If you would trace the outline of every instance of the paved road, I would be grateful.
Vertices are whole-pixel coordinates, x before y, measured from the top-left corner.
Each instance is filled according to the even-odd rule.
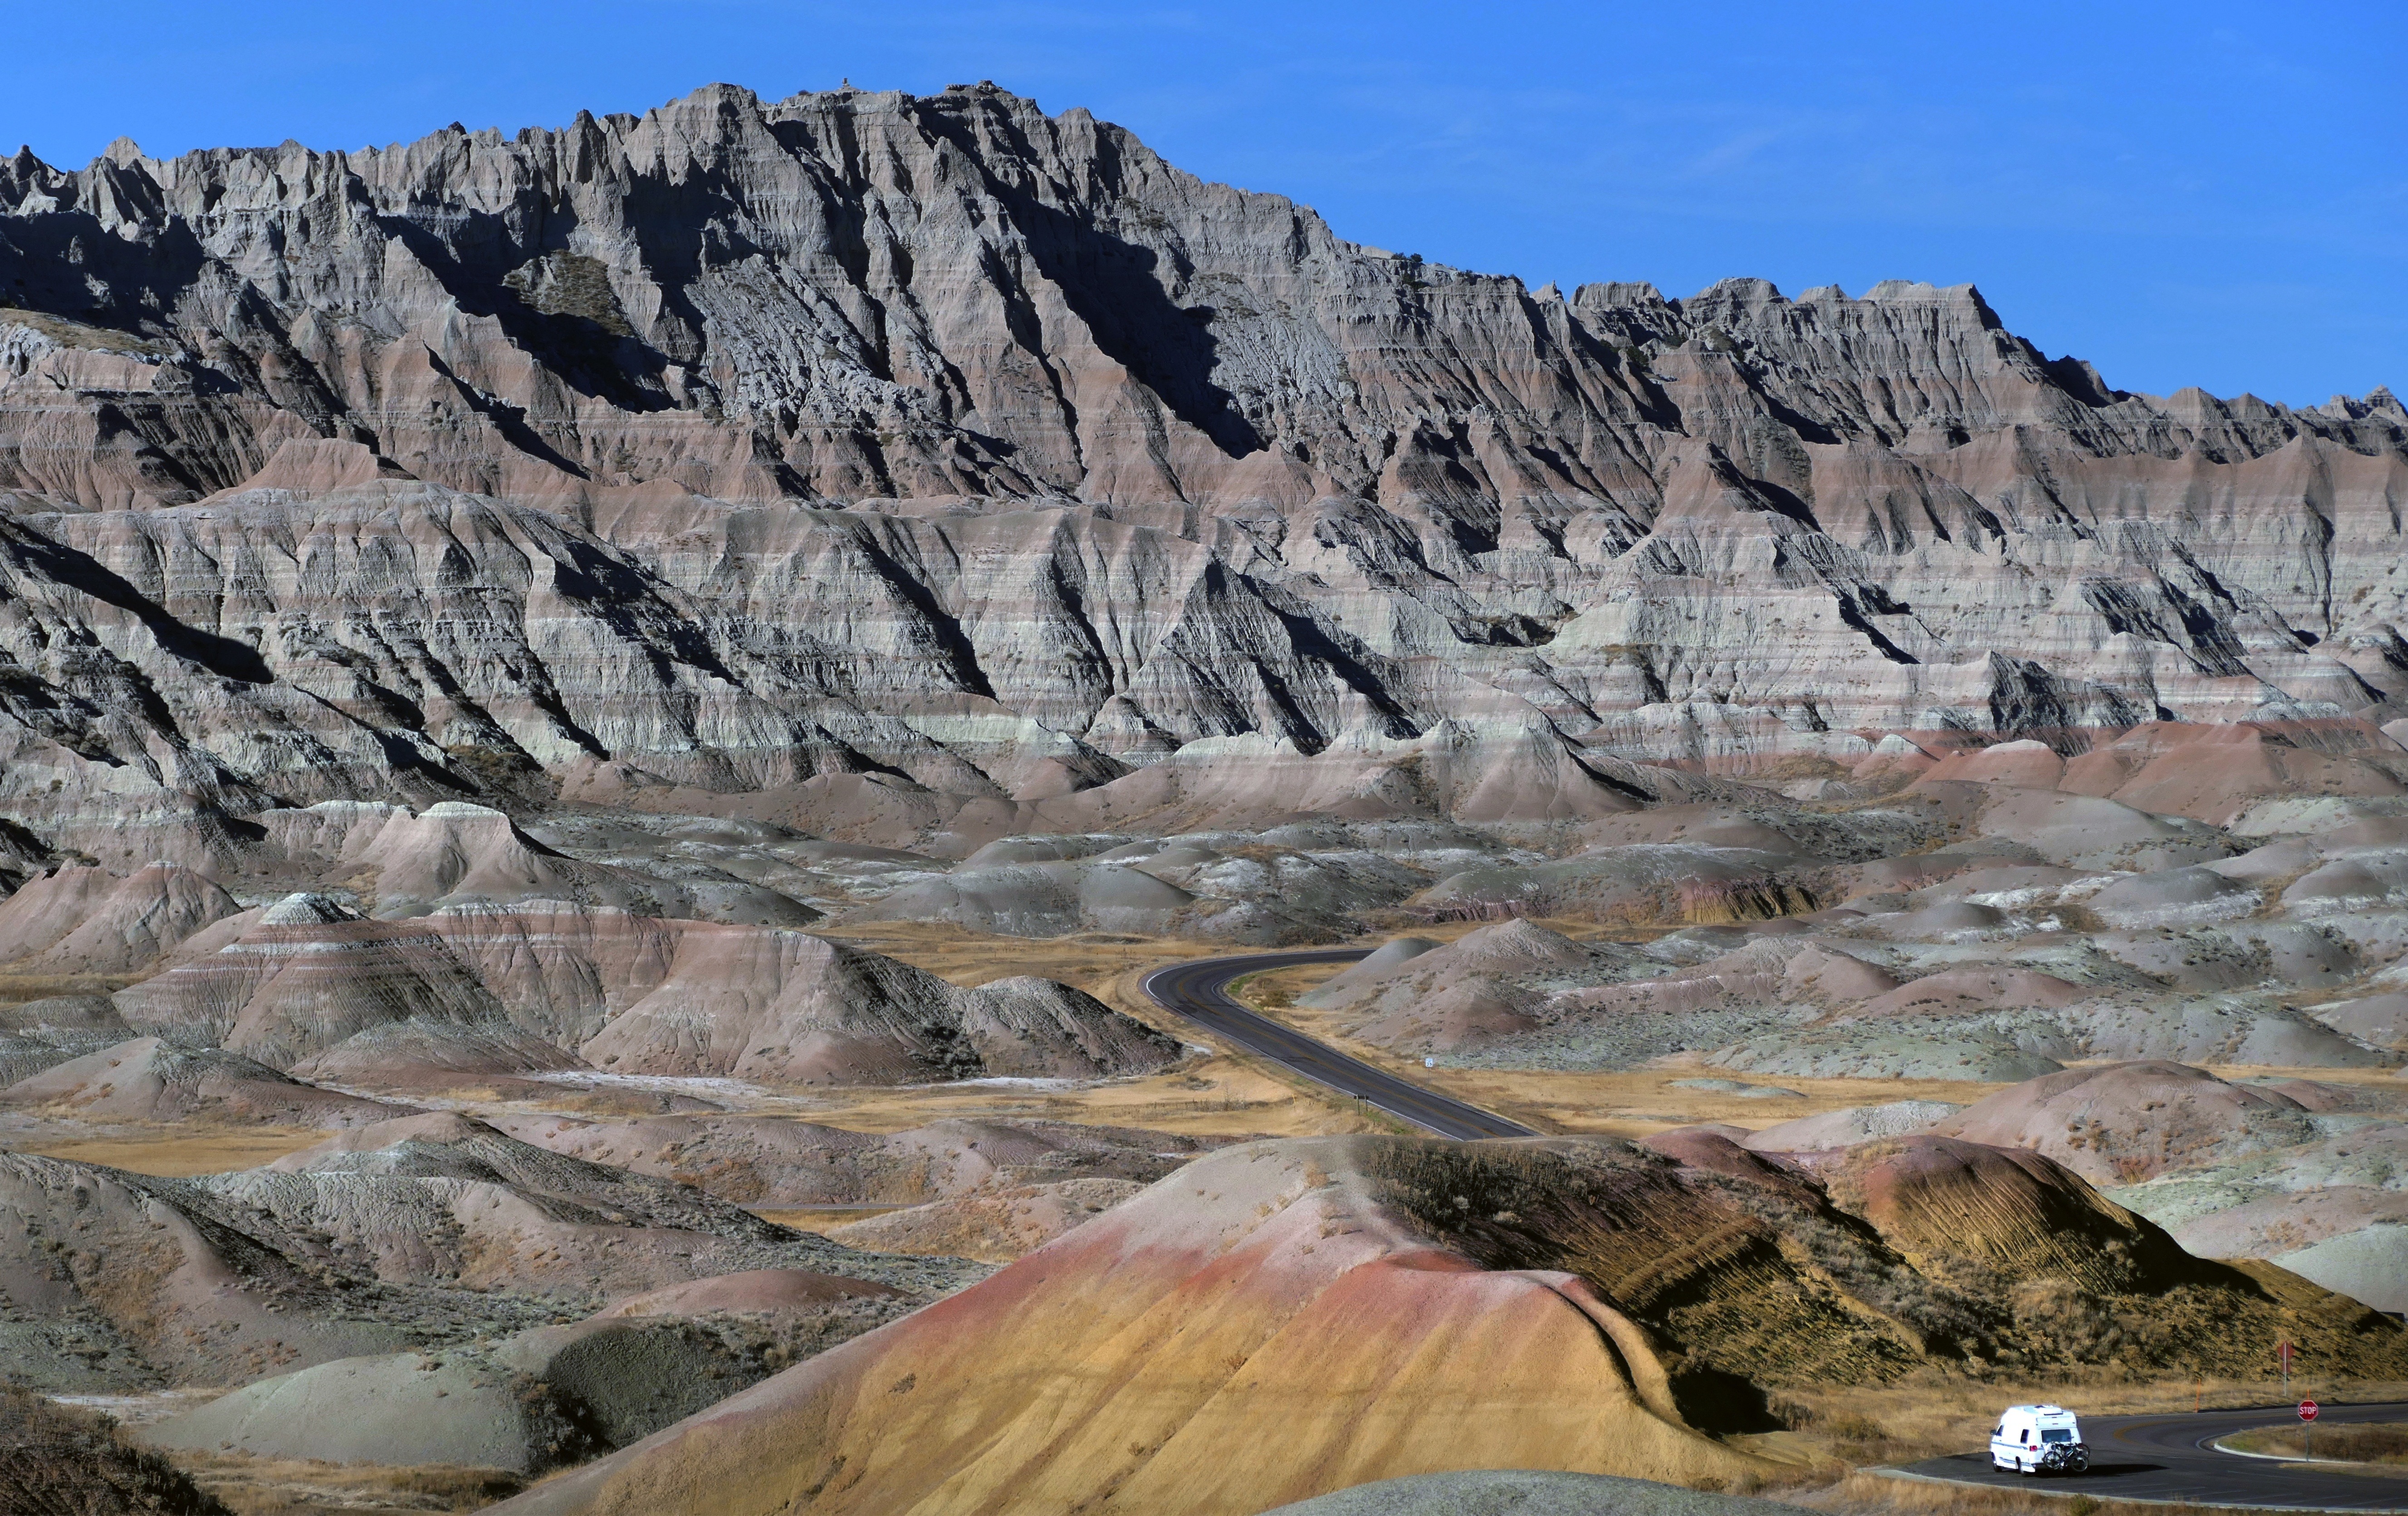
[[[2212,1441],[2253,1427],[2299,1424],[2291,1405],[2252,1409],[2081,1419],[2094,1462],[2085,1476],[2029,1478],[1993,1470],[1985,1452],[1924,1461],[1890,1471],[1960,1483],[2015,1488],[2033,1493],[2255,1509],[2408,1512],[2408,1471],[2393,1476],[2336,1472],[2317,1466],[2245,1457],[2214,1451]],[[2356,1422],[2408,1422],[2408,1403],[2349,1406],[2323,1405],[2317,1426]]]
[[[1464,1139],[1540,1135],[1532,1129],[1444,1095],[1342,1053],[1312,1037],[1241,1005],[1226,992],[1227,984],[1242,976],[1301,965],[1351,962],[1366,956],[1367,950],[1324,950],[1214,958],[1176,964],[1152,972],[1140,982],[1144,993],[1165,1008],[1296,1072],[1370,1104],[1442,1137]]]
[[[2095,1462],[2083,1476],[2031,1479],[1993,1469],[1985,1452],[1969,1452],[1882,1472],[1963,1484],[2015,1488],[2030,1493],[2245,1509],[2387,1512],[2408,1516],[2408,1477],[2339,1473],[2313,1466],[2223,1454],[2209,1446],[2214,1439],[2262,1425],[2297,1424],[2291,1405],[2243,1410],[2082,1419]],[[1276,1063],[1441,1136],[1463,1139],[1539,1135],[1526,1127],[1427,1089],[1343,1053],[1240,1004],[1226,990],[1240,977],[1306,964],[1354,962],[1365,950],[1323,950],[1195,960],[1154,970],[1141,981],[1142,990],[1161,1007]],[[2408,1422],[2408,1403],[2323,1407],[2318,1425],[2358,1422]]]

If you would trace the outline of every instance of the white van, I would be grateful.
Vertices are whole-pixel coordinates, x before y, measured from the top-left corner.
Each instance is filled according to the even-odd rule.
[[[2088,1452],[2074,1414],[2056,1405],[2020,1405],[2009,1407],[1990,1437],[1990,1454],[1995,1468],[2024,1473],[2083,1473],[2088,1466]]]

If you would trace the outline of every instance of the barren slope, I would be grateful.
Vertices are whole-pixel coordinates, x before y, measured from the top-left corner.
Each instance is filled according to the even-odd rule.
[[[128,141],[72,173],[22,155],[0,167],[0,491],[4,639],[26,683],[0,710],[1,812],[116,865],[216,857],[252,839],[237,820],[281,803],[765,793],[762,811],[882,841],[1164,818],[1255,820],[1291,810],[1579,821],[1667,791],[1628,761],[1859,763],[1888,731],[2040,737],[2079,753],[2085,730],[2186,720],[2337,721],[2408,690],[2396,579],[2408,415],[2387,390],[2307,410],[2200,393],[2140,396],[2012,335],[1974,290],[1888,281],[1856,296],[1736,279],[1683,300],[1632,283],[1541,290],[1351,244],[1291,200],[1197,181],[1115,126],[979,85],[925,96],[839,91],[770,102],[716,85],[652,111],[339,153],[286,146],[150,158]],[[2219,819],[2235,786],[2396,795],[2400,779],[2346,753],[2270,750],[2244,737],[2210,763],[2169,766],[2144,736],[2077,786]]]
[[[2095,1350],[2061,1325],[2100,1312],[2145,1321],[2142,1352],[2169,1363],[2201,1362],[2203,1319],[2286,1324],[2362,1372],[2398,1372],[2408,1350],[2396,1324],[2272,1269],[2255,1277],[2197,1261],[2043,1159],[1965,1146],[1874,1151],[1842,1170],[1870,1224],[1831,1209],[1815,1180],[1710,1137],[1688,1137],[1677,1162],[1614,1143],[1472,1144],[1361,1137],[1254,1144],[1208,1157],[970,1289],[505,1506],[512,1511],[768,1512],[805,1499],[826,1510],[1239,1512],[1381,1478],[1467,1467],[1525,1466],[1669,1479],[1727,1478],[1763,1466],[1756,1455],[1694,1429],[1761,1425],[1761,1398],[1742,1381],[1881,1382],[1936,1356],[2012,1350],[2041,1362]],[[2072,1292],[2026,1319],[1994,1299],[2000,1284]],[[2087,1217],[2036,1251],[2031,1217]]]

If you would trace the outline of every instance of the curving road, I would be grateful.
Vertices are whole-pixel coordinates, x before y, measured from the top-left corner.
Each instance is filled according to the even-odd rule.
[[[1993,1469],[1985,1452],[1957,1454],[1876,1472],[1961,1484],[2014,1488],[2027,1492],[2122,1500],[2260,1509],[2408,1512],[2408,1469],[2398,1476],[2343,1472],[2312,1465],[2217,1452],[2211,1442],[2255,1427],[2298,1424],[2292,1406],[2251,1409],[2113,1417],[2081,1417],[2094,1463],[2082,1476],[2028,1478]],[[2317,1425],[2358,1422],[2408,1422],[2408,1403],[2322,1407]]]
[[[1183,962],[1154,970],[1141,980],[1141,990],[1160,1007],[1279,1065],[1442,1137],[1465,1139],[1541,1135],[1532,1129],[1422,1086],[1344,1053],[1239,1003],[1226,990],[1231,981],[1243,976],[1302,965],[1352,962],[1366,956],[1368,950],[1351,949],[1265,953]]]
[[[2408,1516],[2408,1477],[2337,1472],[2315,1466],[2223,1453],[2209,1444],[2252,1427],[2297,1423],[2291,1406],[2250,1409],[2082,1419],[2095,1462],[2084,1476],[2031,1479],[1993,1469],[1985,1452],[1969,1452],[1872,1472],[1915,1480],[2127,1501],[2272,1510],[2330,1510]],[[1421,1086],[1344,1053],[1240,1003],[1228,992],[1229,983],[1244,976],[1308,964],[1354,962],[1367,955],[1364,949],[1264,953],[1188,961],[1153,970],[1140,983],[1155,1004],[1239,1046],[1440,1136],[1459,1139],[1541,1135],[1529,1128]],[[2318,1424],[2408,1421],[2408,1403],[2323,1407]]]

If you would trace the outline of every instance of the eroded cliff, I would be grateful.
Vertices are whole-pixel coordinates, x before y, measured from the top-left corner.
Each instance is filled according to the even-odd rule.
[[[1885,732],[2037,735],[2067,751],[2147,720],[2390,718],[2408,679],[2397,565],[2408,481],[2408,411],[2386,391],[2318,408],[2132,394],[2010,334],[1974,290],[1887,282],[1858,297],[1732,279],[1683,301],[1637,284],[1537,290],[1352,244],[1290,200],[1205,183],[1167,164],[1123,129],[980,85],[924,97],[839,91],[771,103],[717,85],[652,112],[502,136],[455,128],[387,150],[219,150],[157,161],[125,141],[80,172],[0,163],[1,812],[81,843],[135,813],[172,822],[203,852],[215,818],[337,797],[552,796],[563,779],[734,792],[863,778],[896,794],[1025,803],[1100,787],[1199,739],[1257,739],[1307,754],[1484,751],[1437,791],[1382,802],[1445,808],[1534,773],[1569,814],[1633,792],[1617,760],[1750,767],[1794,754],[1860,760]]]

